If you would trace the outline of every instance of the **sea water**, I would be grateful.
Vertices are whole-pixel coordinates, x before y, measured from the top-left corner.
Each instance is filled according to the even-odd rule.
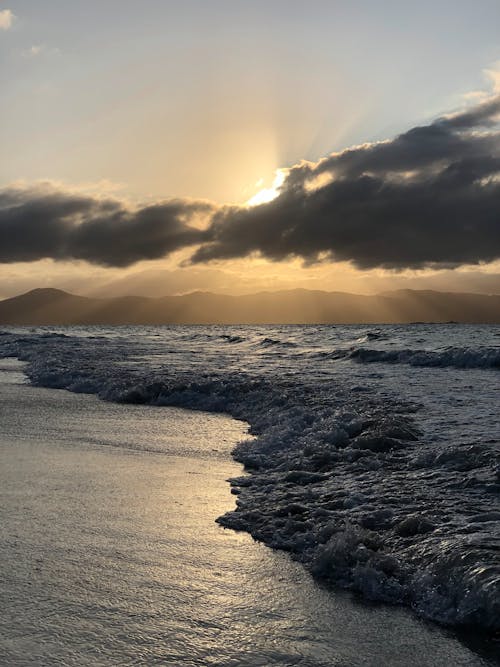
[[[212,513],[222,525],[252,534],[256,539],[289,555],[283,562],[297,561],[320,582],[351,589],[367,600],[407,604],[419,615],[448,625],[472,627],[489,633],[499,626],[499,596],[498,417],[500,341],[498,328],[454,325],[412,325],[371,327],[205,327],[5,329],[0,337],[0,354],[26,360],[25,370],[34,385],[95,394],[107,400],[130,405],[115,420],[110,422],[122,449],[141,452],[142,457],[161,455],[146,424],[153,423],[150,406],[178,406],[218,413],[224,412],[248,422],[254,437],[242,441],[233,452],[250,474],[233,469],[233,501]],[[97,404],[107,411],[119,408],[94,401],[92,411],[81,420],[79,438],[100,455],[105,446],[89,429]],[[138,410],[148,410],[139,430],[132,428]],[[209,419],[205,413],[197,430],[210,432]],[[41,411],[36,395],[26,413]],[[53,432],[65,433],[60,419]],[[321,600],[322,587],[311,594]],[[107,470],[110,466],[102,462],[95,469]],[[2,419],[2,438],[8,436]]]

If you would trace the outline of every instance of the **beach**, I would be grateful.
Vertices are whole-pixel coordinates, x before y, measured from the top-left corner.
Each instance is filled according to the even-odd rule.
[[[488,665],[492,658],[471,649],[450,632],[425,623],[403,609],[385,605],[365,605],[346,593],[328,590],[314,582],[298,563],[253,541],[248,534],[221,529],[214,520],[235,505],[226,478],[241,474],[241,467],[230,458],[230,450],[247,432],[247,425],[226,416],[159,407],[105,403],[91,396],[29,386],[22,373],[23,365],[8,358],[2,362],[0,393],[2,416],[1,450],[2,542],[2,609],[0,663],[6,665],[352,665],[410,665],[418,652],[418,665]]]

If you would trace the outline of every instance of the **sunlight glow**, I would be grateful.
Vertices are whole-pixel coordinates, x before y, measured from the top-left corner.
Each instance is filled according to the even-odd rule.
[[[270,188],[264,188],[251,197],[246,203],[247,206],[255,206],[270,202],[276,198],[280,193],[280,189],[284,182],[286,177],[286,169],[278,169],[275,173],[275,177]],[[260,184],[264,181],[261,179],[257,182]]]

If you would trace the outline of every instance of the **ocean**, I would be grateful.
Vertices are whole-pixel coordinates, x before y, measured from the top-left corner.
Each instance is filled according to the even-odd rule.
[[[3,560],[2,643],[3,664],[332,665],[497,665],[496,636],[500,628],[500,445],[499,410],[500,328],[496,326],[416,324],[411,325],[345,326],[4,327],[0,334]]]

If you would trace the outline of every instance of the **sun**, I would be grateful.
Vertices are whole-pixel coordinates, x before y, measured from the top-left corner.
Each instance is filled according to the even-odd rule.
[[[247,206],[257,206],[274,200],[280,193],[280,189],[284,182],[286,177],[286,170],[282,169],[278,169],[275,173],[275,177],[271,186],[271,187],[262,189],[245,202]],[[257,185],[261,185],[264,179],[260,179],[257,183]]]

